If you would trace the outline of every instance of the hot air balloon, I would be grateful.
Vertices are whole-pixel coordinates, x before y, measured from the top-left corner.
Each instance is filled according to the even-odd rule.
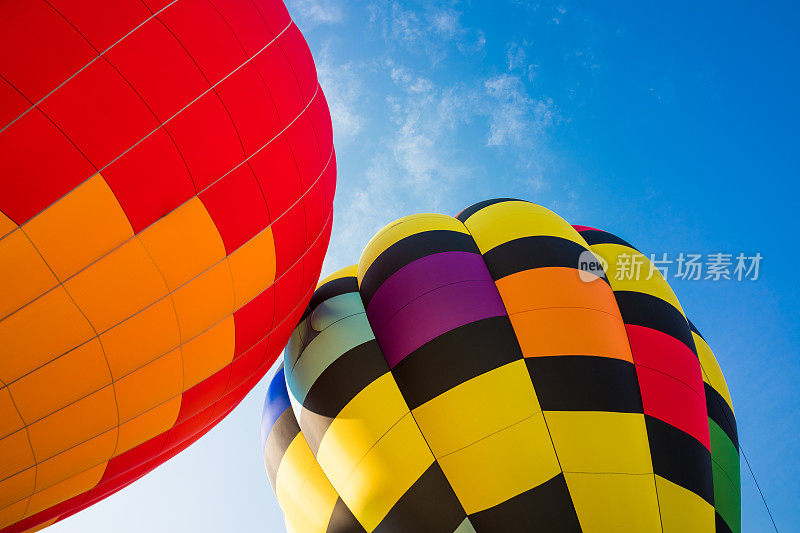
[[[730,395],[713,353],[687,317],[665,279],[636,248],[608,232],[569,224],[553,212],[529,202],[502,198],[472,205],[455,218],[437,214],[413,215],[391,223],[370,240],[357,264],[334,273],[319,284],[284,353],[282,367],[271,382],[262,423],[265,465],[290,532],[389,531],[462,532],[659,532],[668,533],[741,531],[738,440]],[[632,256],[643,265],[642,276],[627,276],[622,267]]]
[[[280,0],[140,0],[100,1],[31,0],[0,5],[0,318],[0,532],[38,530],[87,507],[136,480],[198,439],[232,410],[273,363],[303,313],[317,281],[329,238],[336,171],[329,114],[308,46]]]

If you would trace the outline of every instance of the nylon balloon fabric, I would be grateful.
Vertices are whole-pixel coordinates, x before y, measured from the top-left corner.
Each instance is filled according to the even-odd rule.
[[[231,411],[276,360],[305,309],[316,284],[329,239],[336,169],[330,117],[307,44],[280,0],[155,0],[85,1],[35,0],[0,5],[0,350],[0,532],[36,530],[70,516],[130,484],[201,437]]]
[[[357,265],[340,270],[319,284],[284,353],[283,367],[272,380],[262,423],[265,465],[290,532],[521,532],[741,532],[738,440],[731,399],[722,373],[707,343],[690,322],[666,280],[635,247],[607,232],[569,224],[553,212],[530,202],[503,198],[474,204],[456,217],[434,214],[409,215],[383,228],[366,246]],[[642,264],[642,276],[628,276],[621,269],[633,257]]]

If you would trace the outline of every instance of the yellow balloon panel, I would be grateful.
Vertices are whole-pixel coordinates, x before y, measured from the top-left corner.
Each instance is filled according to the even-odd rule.
[[[341,499],[341,515],[351,530],[373,532],[404,531],[449,532],[460,531],[690,531],[713,533],[718,522],[739,533],[739,499],[732,486],[719,480],[739,478],[736,429],[717,362],[687,319],[668,284],[639,251],[610,233],[570,224],[551,211],[520,200],[502,199],[480,202],[455,217],[424,214],[401,218],[380,231],[364,249],[357,269],[344,268],[321,281],[286,350],[283,368],[272,381],[262,423],[268,474],[289,457],[275,443],[290,418],[306,438],[313,457]],[[623,276],[626,257],[641,262],[641,278]],[[410,437],[386,442],[387,451],[373,466],[371,455],[398,431]],[[331,511],[327,524],[330,531],[339,523]],[[376,393],[380,386],[391,392],[391,400]],[[284,511],[303,513],[302,505]]]

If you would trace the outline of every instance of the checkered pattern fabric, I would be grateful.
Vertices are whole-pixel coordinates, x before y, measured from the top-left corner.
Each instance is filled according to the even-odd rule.
[[[642,255],[622,240],[599,230],[573,226],[542,206],[516,199],[482,201],[454,217],[432,214],[409,216],[387,226],[368,243],[357,264],[322,280],[291,339],[266,404],[263,429],[267,470],[291,532],[368,531],[485,532],[554,531],[683,533],[687,532],[740,531],[738,451],[730,396],[713,354],[686,318],[674,294],[657,270],[651,278],[617,281],[620,252]],[[594,272],[581,266],[586,255],[602,258],[609,267]]]

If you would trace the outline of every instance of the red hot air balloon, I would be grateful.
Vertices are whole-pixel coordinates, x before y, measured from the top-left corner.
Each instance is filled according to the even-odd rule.
[[[46,0],[0,4],[0,490],[0,532],[37,530],[87,507],[130,484],[198,439],[236,406],[276,358],[304,310],[314,288],[329,238],[336,171],[330,117],[309,49],[281,0]]]

